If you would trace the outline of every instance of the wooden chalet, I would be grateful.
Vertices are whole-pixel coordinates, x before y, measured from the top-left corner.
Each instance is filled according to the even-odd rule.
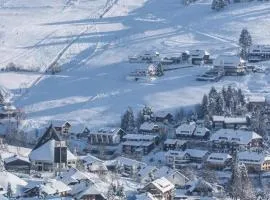
[[[174,190],[175,186],[168,180],[166,178],[162,177],[162,178],[157,179],[151,182],[144,187],[141,191],[145,192],[149,192],[151,194],[157,199],[169,200],[173,200],[174,194]]]

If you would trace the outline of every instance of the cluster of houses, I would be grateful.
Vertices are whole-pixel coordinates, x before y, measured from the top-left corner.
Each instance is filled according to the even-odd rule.
[[[186,51],[180,54],[180,55],[169,57],[164,57],[162,58],[158,52],[155,52],[147,51],[139,55],[129,57],[129,62],[132,63],[144,63],[149,64],[147,68],[145,69],[137,69],[129,74],[127,77],[128,80],[133,80],[137,81],[143,79],[147,79],[159,76],[158,70],[162,68],[162,71],[166,71],[173,70],[181,68],[191,67],[193,65],[210,64],[214,61],[210,58],[210,54],[207,51],[203,50],[192,50],[190,51]]]
[[[252,45],[249,50],[248,57],[248,61],[251,62],[258,62],[263,61],[270,60],[270,45]]]
[[[27,156],[16,154],[3,155],[0,150],[0,178],[2,172],[15,177],[20,184],[11,187],[16,191],[16,195],[22,197],[33,197],[66,196],[76,199],[107,199],[108,191],[110,187],[106,181],[102,182],[101,179],[113,175],[119,178],[117,185],[124,180],[130,180],[137,186],[133,199],[171,200],[196,198],[201,195],[210,197],[222,195],[226,186],[224,182],[211,183],[198,176],[188,177],[187,170],[203,170],[220,171],[226,173],[230,172],[234,160],[244,164],[250,173],[259,172],[264,175],[270,172],[270,156],[264,149],[263,137],[250,129],[250,120],[248,116],[214,116],[210,118],[211,122],[206,124],[202,121],[186,121],[179,124],[175,122],[171,113],[165,112],[157,112],[146,118],[139,128],[127,133],[119,127],[106,127],[101,129],[93,130],[85,126],[74,125],[69,122],[53,122],[42,134]],[[250,107],[267,104],[265,98],[249,96],[248,101]],[[78,151],[70,146],[75,141],[83,147],[83,151]],[[7,182],[2,183],[0,179],[0,190],[2,186],[3,194],[7,194]],[[35,182],[20,178],[22,173],[34,178]],[[43,177],[49,175],[48,179]]]
[[[250,71],[257,72],[261,70],[257,69],[256,70],[254,66],[250,66],[246,63],[248,62],[252,63],[253,62],[265,61],[270,59],[270,45],[254,45],[250,47],[247,61],[244,60],[237,55],[219,55],[214,59],[212,59],[207,51],[203,50],[196,50],[186,51],[180,54],[179,56],[165,57],[162,58],[158,52],[154,52],[148,51],[136,56],[129,56],[129,63],[150,63],[147,69],[138,69],[130,74],[127,79],[137,80],[150,76],[157,67],[157,65],[162,65],[163,70],[172,70],[177,69],[182,67],[169,66],[172,65],[178,64],[191,65],[197,65],[206,64],[213,65],[213,68],[209,70],[203,74],[198,76],[196,79],[200,81],[216,81],[220,80],[223,76],[227,76],[244,75]]]
[[[190,63],[194,65],[208,64],[212,63],[212,58],[211,60],[210,55],[207,51],[203,50],[197,50],[199,49],[195,50],[192,50],[183,52],[179,55],[170,57],[161,57],[159,52],[157,52],[147,51],[135,56],[131,56],[128,58],[130,63],[160,63],[164,65],[177,64],[183,64]]]
[[[27,157],[15,155],[0,158],[3,163],[0,173],[0,177],[5,176],[5,181],[0,180],[0,184],[1,194],[8,194],[9,183],[13,192],[11,197],[22,198],[30,198],[34,197],[45,198],[68,197],[75,199],[98,199],[103,200],[108,199],[108,192],[109,188],[106,177],[104,183],[100,179],[101,176],[108,177],[110,174],[117,173],[124,177],[128,177],[132,179],[137,188],[134,198],[139,200],[145,197],[154,200],[169,200],[178,199],[201,195],[210,197],[217,193],[221,193],[224,187],[211,184],[202,179],[190,179],[177,170],[166,166],[160,166],[150,165],[145,162],[121,156],[108,160],[102,160],[90,154],[82,156],[78,156],[72,153],[67,146],[65,141],[62,136],[61,132],[65,134],[67,130],[63,129],[68,124],[63,124],[62,129],[57,129],[51,124],[33,148]],[[142,133],[141,141],[154,140],[154,143],[158,142],[155,137]],[[134,133],[134,136],[126,134],[124,139],[131,141],[139,136]],[[24,179],[20,174],[28,174],[36,178],[30,179],[28,178]],[[112,141],[105,137],[99,142]],[[117,182],[122,182],[120,177]]]

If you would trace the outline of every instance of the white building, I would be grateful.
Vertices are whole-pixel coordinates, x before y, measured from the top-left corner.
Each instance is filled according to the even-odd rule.
[[[189,51],[191,62],[192,64],[197,65],[203,64],[208,62],[210,57],[210,55],[207,51],[203,50],[192,50],[190,51]]]
[[[206,161],[206,165],[211,168],[220,168],[218,169],[226,167],[229,163],[230,165],[231,159],[232,161],[232,156],[226,153],[211,153],[208,157]]]
[[[231,55],[220,55],[214,60],[213,64],[215,69],[218,70],[224,71],[225,75],[241,75],[245,73],[245,68],[246,68],[244,60],[237,56]]]
[[[143,122],[145,123],[141,124],[139,131],[142,134],[158,134],[156,135],[160,134],[161,129],[159,125],[155,123],[151,122]]]
[[[251,171],[259,171],[263,170],[268,171],[270,170],[270,157],[268,156],[266,156],[262,153],[255,152],[249,151],[242,151],[244,152],[239,152],[237,153],[237,157],[239,162],[245,164],[246,167]]]
[[[192,137],[194,133],[196,128],[196,123],[194,122],[190,122],[192,123],[186,123],[181,125],[177,128],[176,129],[176,136],[177,138],[181,138]]]
[[[101,129],[97,130],[99,131],[91,132],[89,134],[89,140],[90,144],[97,145],[97,144],[108,145],[116,145],[120,143],[121,136],[125,133],[124,132],[121,128],[105,128]]]
[[[183,164],[192,163],[200,163],[204,161],[205,160],[208,153],[208,151],[196,149],[187,149],[184,151],[175,151],[171,150],[165,153],[166,161],[167,165],[173,168],[177,168],[175,169],[182,168]]]
[[[262,143],[262,137],[256,133],[252,131],[239,130],[227,129],[221,129],[216,132],[210,137],[210,141],[214,144],[219,144],[220,148],[222,148],[223,150],[224,145],[230,145],[228,146],[235,145],[245,147],[261,147]]]

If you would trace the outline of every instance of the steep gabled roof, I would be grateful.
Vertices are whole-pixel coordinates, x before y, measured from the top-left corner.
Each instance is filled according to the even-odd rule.
[[[43,135],[39,140],[35,147],[32,149],[34,150],[38,148],[49,141],[49,140],[53,140],[52,139],[56,141],[62,141],[61,137],[56,131],[52,124],[51,124],[44,134]]]

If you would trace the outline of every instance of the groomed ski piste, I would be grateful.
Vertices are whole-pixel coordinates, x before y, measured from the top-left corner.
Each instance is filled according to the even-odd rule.
[[[188,6],[183,6],[180,0],[119,0],[115,1],[97,0],[39,0],[1,0],[0,5],[0,54],[1,58],[0,66],[5,67],[8,63],[13,62],[26,68],[33,69],[39,68],[39,72],[29,73],[0,72],[0,85],[12,94],[12,99],[19,108],[23,109],[26,113],[25,127],[37,128],[55,120],[69,121],[95,127],[118,124],[122,113],[130,106],[136,111],[147,105],[151,106],[155,110],[168,110],[173,111],[181,107],[191,107],[201,101],[203,94],[207,93],[212,86],[220,87],[228,85],[238,86],[247,93],[260,93],[268,96],[270,90],[269,83],[270,79],[267,74],[257,73],[244,76],[224,77],[218,82],[198,82],[195,77],[209,70],[209,66],[197,66],[166,72],[163,77],[150,81],[135,82],[126,80],[126,75],[138,68],[147,67],[144,63],[134,64],[128,63],[128,57],[146,51],[158,51],[162,55],[174,55],[186,50],[199,49],[207,50],[214,56],[226,53],[232,54],[237,52],[239,35],[243,27],[248,28],[253,38],[253,43],[270,44],[270,32],[264,30],[270,29],[270,3],[264,2],[253,2],[232,4],[219,13],[210,9],[211,0],[200,0]],[[61,67],[62,71],[54,75],[43,73],[56,61]]]

